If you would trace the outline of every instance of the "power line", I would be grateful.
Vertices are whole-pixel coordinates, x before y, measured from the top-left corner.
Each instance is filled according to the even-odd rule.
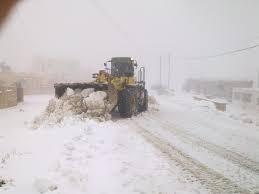
[[[107,11],[106,7],[98,0],[88,0],[89,3],[105,18],[110,24],[113,28],[113,30],[117,31],[121,36],[127,44],[133,45],[135,46],[135,50],[138,50],[138,53],[142,53],[139,51],[142,50],[139,45],[137,40],[127,31],[124,25],[119,22],[116,18],[111,15],[109,11]]]
[[[159,70],[160,75],[159,80],[160,86],[161,88],[162,82],[162,56],[160,56],[159,60],[159,64],[160,64],[159,69],[160,71]]]
[[[125,37],[128,37],[128,33],[123,29],[122,25],[115,20],[103,6],[96,0],[89,0],[89,1],[99,12],[101,14],[110,22],[112,26],[116,28],[121,35]]]
[[[242,52],[249,50],[255,49],[255,48],[259,47],[259,44],[257,44],[247,47],[239,49],[223,52],[218,54],[205,56],[191,57],[177,57],[184,60],[200,60],[214,58],[224,56],[230,55]]]
[[[169,52],[168,57],[168,89],[170,89],[170,84],[171,74],[170,76],[171,72],[171,55]]]

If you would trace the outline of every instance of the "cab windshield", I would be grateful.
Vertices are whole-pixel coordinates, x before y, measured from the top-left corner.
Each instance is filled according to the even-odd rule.
[[[134,76],[134,68],[132,64],[126,63],[112,63],[111,66],[111,75],[114,76]]]

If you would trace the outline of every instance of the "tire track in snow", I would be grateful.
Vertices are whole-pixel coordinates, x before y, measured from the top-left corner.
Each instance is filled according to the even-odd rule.
[[[220,146],[206,141],[200,138],[181,129],[175,125],[171,123],[162,121],[153,116],[150,116],[150,118],[146,117],[146,119],[154,120],[159,123],[162,128],[167,130],[172,133],[196,145],[216,154],[224,158],[229,160],[235,164],[239,165],[239,166],[251,171],[259,175],[259,163],[232,151]]]
[[[203,127],[207,127],[216,131],[221,130],[224,134],[224,132],[229,131],[229,129],[236,131],[231,127],[227,127],[218,123],[217,122],[216,126],[212,125],[202,118],[203,117],[198,116],[201,118],[196,118],[200,121],[195,121],[193,120],[191,121],[192,125],[198,128],[202,125]],[[258,145],[259,143],[259,142],[256,138],[252,137],[246,137],[246,140],[250,142],[254,142],[254,144]],[[186,120],[181,118],[177,118],[177,122],[181,125],[184,123],[186,123]],[[240,138],[243,137],[242,134],[232,134],[233,138],[234,137]],[[186,116],[186,113],[182,111],[181,112],[182,115],[184,113]],[[194,111],[190,110],[191,112],[195,113]],[[187,116],[190,117],[190,115]],[[225,116],[224,119],[226,119]],[[178,110],[179,112],[179,109]]]
[[[181,167],[183,171],[188,171],[193,177],[197,181],[198,181],[213,193],[216,194],[220,193],[225,194],[235,193],[236,194],[249,194],[249,191],[240,187],[227,178],[221,174],[207,167],[207,166],[192,158],[178,149],[167,141],[158,137],[158,136],[152,133],[148,130],[143,127],[136,121],[134,126],[137,131],[146,141],[150,143],[156,148],[162,152],[168,158],[175,164],[175,163]]]

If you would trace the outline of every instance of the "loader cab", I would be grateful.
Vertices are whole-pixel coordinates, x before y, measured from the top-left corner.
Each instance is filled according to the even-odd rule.
[[[131,58],[129,57],[115,57],[117,58],[112,58],[110,62],[111,62],[111,75],[115,77],[130,77],[134,76],[134,66],[137,66],[137,62]]]

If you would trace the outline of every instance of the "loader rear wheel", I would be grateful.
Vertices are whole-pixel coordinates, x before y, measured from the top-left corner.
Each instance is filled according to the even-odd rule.
[[[147,111],[148,109],[148,92],[145,88],[144,93],[144,101],[142,111]]]
[[[126,88],[120,93],[118,107],[119,112],[121,117],[125,118],[129,118],[132,117],[133,114],[136,113],[137,108],[137,102],[135,93],[134,89],[128,88]]]
[[[141,92],[140,97],[140,102],[138,108],[139,112],[143,112],[148,110],[148,91],[145,89],[144,88]]]

